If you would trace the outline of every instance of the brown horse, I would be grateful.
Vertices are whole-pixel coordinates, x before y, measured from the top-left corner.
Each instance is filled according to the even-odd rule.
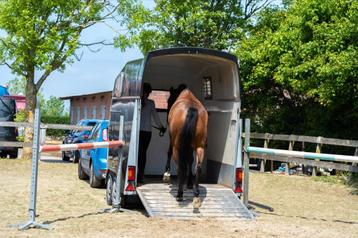
[[[188,188],[192,187],[192,180],[193,178],[191,170],[194,159],[193,156],[193,152],[195,152],[196,158],[194,189],[194,196],[193,204],[194,208],[198,208],[201,206],[201,202],[199,198],[199,186],[198,182],[204,157],[204,150],[207,138],[207,130],[208,114],[206,110],[199,100],[186,88],[179,96],[170,110],[168,120],[171,143],[173,147],[173,158],[177,165],[178,177],[179,177],[178,186],[177,201],[183,201],[183,185],[185,181],[187,173],[189,174],[188,183]]]

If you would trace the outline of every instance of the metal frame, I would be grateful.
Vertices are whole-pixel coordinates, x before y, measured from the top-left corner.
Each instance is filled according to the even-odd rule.
[[[39,99],[37,99],[34,122],[33,147],[32,145],[32,165],[31,188],[30,192],[29,215],[29,221],[26,223],[18,225],[18,229],[23,230],[31,228],[35,228],[50,229],[50,226],[47,224],[43,224],[35,222],[36,216],[37,189],[38,171],[39,150],[40,146],[39,142],[40,134],[40,117],[41,119],[40,110],[40,103]]]

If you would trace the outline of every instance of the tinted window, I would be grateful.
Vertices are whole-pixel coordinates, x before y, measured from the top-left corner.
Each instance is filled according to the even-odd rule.
[[[0,98],[0,118],[7,120],[13,120],[13,118],[16,112],[16,107],[15,100],[12,99]]]

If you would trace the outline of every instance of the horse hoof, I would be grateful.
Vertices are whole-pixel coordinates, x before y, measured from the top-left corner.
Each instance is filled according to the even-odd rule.
[[[196,210],[197,209],[201,207],[201,202],[199,197],[194,197],[193,202],[193,206]]]
[[[163,178],[163,182],[166,183],[170,183],[170,173],[169,172],[165,172]]]
[[[183,201],[183,197],[179,196],[177,196],[176,199],[176,201],[180,202]]]

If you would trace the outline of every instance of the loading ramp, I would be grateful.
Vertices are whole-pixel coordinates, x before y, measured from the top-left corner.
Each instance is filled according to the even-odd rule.
[[[137,188],[137,192],[147,212],[150,217],[159,217],[183,219],[204,218],[212,218],[235,219],[239,218],[248,219],[254,219],[253,215],[235,194],[231,189],[217,184],[200,184],[200,198],[202,202],[202,206],[198,209],[194,209],[192,205],[193,197],[193,193],[192,189],[184,191],[184,201],[180,202],[177,202],[175,197],[177,192],[177,186],[175,185],[162,184],[158,183],[151,184],[146,184]]]

